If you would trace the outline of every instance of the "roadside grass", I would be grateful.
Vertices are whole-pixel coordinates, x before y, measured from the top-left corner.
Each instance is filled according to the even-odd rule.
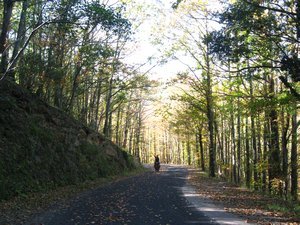
[[[284,205],[276,203],[268,204],[267,207],[269,210],[282,213],[294,213],[297,218],[300,218],[300,204],[298,203],[288,202]]]
[[[241,187],[226,181],[224,179],[214,178],[210,178],[204,173],[197,170],[191,169],[189,175],[189,182],[196,187],[196,189],[201,196],[208,198],[223,206],[225,210],[242,216],[246,221],[265,225],[274,224],[291,225],[300,224],[300,202],[295,202],[285,201],[285,200],[250,190],[244,187]]]
[[[21,195],[12,199],[3,201],[0,202],[0,225],[15,224],[13,225],[23,224],[30,218],[34,215],[44,211],[48,208],[53,204],[57,202],[63,202],[67,201],[71,198],[76,196],[81,193],[86,191],[96,189],[114,182],[131,177],[140,175],[144,173],[149,170],[142,167],[136,169],[131,171],[125,171],[121,174],[107,177],[103,178],[98,178],[94,180],[89,180],[82,183],[60,187],[46,192],[38,192],[26,194]]]

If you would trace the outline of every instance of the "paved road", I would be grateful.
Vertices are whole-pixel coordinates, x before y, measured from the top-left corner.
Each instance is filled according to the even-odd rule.
[[[158,173],[152,171],[145,174],[116,182],[101,188],[83,193],[75,199],[71,200],[68,205],[61,206],[57,205],[47,212],[38,216],[27,224],[59,225],[74,225],[78,224],[83,225],[93,224],[102,225],[175,225],[202,224],[215,224],[207,217],[193,207],[189,203],[182,193],[182,188],[186,185],[187,169],[179,166],[162,166],[162,171]]]

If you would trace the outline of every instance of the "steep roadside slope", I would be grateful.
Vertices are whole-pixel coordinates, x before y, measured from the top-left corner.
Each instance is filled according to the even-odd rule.
[[[122,171],[134,169],[134,165],[132,157],[101,135],[68,116],[60,110],[50,106],[45,103],[32,94],[13,83],[5,81],[0,84],[0,199],[7,199],[17,195],[21,195],[30,192],[54,188],[59,186],[78,183],[90,179],[116,174]]]

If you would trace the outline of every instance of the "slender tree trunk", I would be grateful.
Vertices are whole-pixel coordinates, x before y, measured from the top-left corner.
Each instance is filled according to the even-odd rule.
[[[19,22],[19,26],[18,28],[16,42],[15,42],[12,56],[11,61],[12,62],[19,52],[21,47],[24,45],[25,41],[26,24],[26,20],[28,5],[28,0],[24,0],[22,3],[22,9]],[[15,80],[15,73],[14,71],[10,71],[8,75],[13,80]],[[15,66],[15,65],[12,65],[13,69]],[[15,62],[14,64],[17,62],[15,60]]]
[[[75,67],[75,69],[73,75],[73,80],[72,91],[69,103],[69,106],[67,107],[67,111],[72,112],[73,110],[74,98],[77,90],[78,84],[78,78],[82,67],[80,63],[78,62]]]
[[[269,151],[268,150],[268,136],[270,132],[269,131],[268,114],[265,110],[265,117],[263,135],[263,163],[262,178],[262,191],[265,192],[266,192],[267,188],[267,164],[268,158],[267,156]]]
[[[205,171],[205,159],[204,152],[203,139],[202,130],[202,126],[199,126],[198,131],[197,139],[199,155],[199,165],[202,171]]]
[[[134,129],[133,127],[130,128],[129,139],[129,144],[128,149],[129,147],[129,152],[130,154],[134,154],[133,149],[133,143]]]
[[[190,138],[190,134],[187,134],[187,153],[188,161],[188,165],[191,165],[191,147]]]
[[[237,124],[237,156],[237,183],[240,183],[241,175],[241,119],[240,102],[240,98],[238,97],[238,107]]]
[[[120,124],[122,120],[122,111],[121,113],[122,109],[122,105],[121,103],[118,107],[117,116],[116,133],[115,131],[116,141],[117,145],[121,145],[120,128]]]
[[[298,201],[298,161],[297,148],[297,144],[298,140],[297,139],[297,102],[294,103],[295,107],[295,111],[292,117],[292,136],[291,157],[291,194],[294,201]],[[296,3],[297,24],[296,26],[297,30],[297,42],[298,40],[297,47],[297,53],[299,56],[300,48],[299,42],[300,40],[300,0],[297,0]]]
[[[131,104],[129,103],[128,102],[126,110],[125,123],[124,129],[123,142],[122,146],[125,150],[127,146],[128,133],[130,128],[131,117],[130,114],[131,116],[130,108]],[[130,98],[131,100],[132,95],[131,93]]]
[[[100,106],[101,94],[102,86],[102,82],[101,78],[98,78],[97,83],[97,93],[96,108],[95,114],[96,118],[96,122],[95,122],[97,126],[97,131],[99,131],[100,127],[101,120],[99,119],[100,115],[99,114]]]
[[[279,178],[281,174],[280,163],[280,154],[279,141],[278,120],[277,112],[274,106],[270,111],[269,113],[270,123],[270,132],[271,130],[270,139],[270,144],[269,165],[269,191],[271,191],[272,183],[274,179]],[[270,83],[269,90],[271,95],[274,96],[275,90],[275,83],[273,78],[270,79]]]
[[[288,185],[288,147],[287,149],[288,140],[287,135],[290,124],[290,117],[287,113],[287,117],[285,117],[285,114],[282,108],[281,117],[281,122],[282,126],[281,133],[281,141],[282,159],[282,171],[285,184],[284,190],[284,194],[287,199]]]
[[[261,127],[260,117],[258,116],[256,121],[257,125],[256,123],[257,131],[257,161],[258,159],[257,163],[261,166],[258,167],[261,168],[257,170],[258,176],[259,186],[261,189],[262,184],[261,183],[262,173],[261,175],[262,169],[261,170],[262,166],[262,162],[261,158],[262,154],[261,135],[262,130]]]
[[[231,154],[232,160],[232,174],[233,182],[236,183],[237,183],[237,179],[236,164],[236,145],[235,140],[236,142],[235,137],[235,129],[234,120],[233,109],[232,109],[230,117],[231,123],[231,140],[232,156]],[[232,105],[234,104],[232,103],[231,103]]]
[[[7,34],[8,32],[11,19],[13,7],[13,1],[11,0],[5,0],[3,1],[4,5],[3,10],[3,15],[2,28],[0,36],[0,53],[2,54],[5,50],[7,46],[6,41],[7,43]]]
[[[225,128],[226,132],[225,130],[225,163],[227,168],[229,164],[230,153],[229,155],[229,144],[230,146],[229,141],[229,134],[227,133],[228,129]]]
[[[254,110],[251,110],[251,114],[250,118],[251,124],[251,138],[252,144],[253,162],[253,167],[254,185],[254,189],[257,190],[258,190],[258,176],[257,167],[258,169],[257,160],[257,144],[256,137],[255,118],[255,114]],[[252,77],[251,77],[250,82],[250,91],[251,103],[255,102],[254,101],[253,90],[253,81]],[[249,67],[249,63],[248,61],[248,65]],[[250,75],[251,76],[251,73]]]
[[[213,116],[212,105],[211,88],[210,90],[207,97],[207,110],[209,134],[209,170],[209,174],[211,177],[215,177],[215,153],[214,134],[214,130],[213,123],[214,121]],[[210,81],[210,78],[209,79]]]
[[[5,73],[6,67],[2,67],[5,66],[7,63],[7,61],[3,62],[3,55],[7,55],[8,50],[7,47],[8,32],[11,19],[14,2],[15,1],[9,0],[4,0],[3,3],[4,3],[3,10],[3,16],[1,29],[0,38],[0,53],[2,56],[1,66],[1,70],[2,74],[4,71]],[[5,53],[7,54],[4,54]]]
[[[106,100],[105,115],[105,120],[104,124],[103,133],[106,137],[108,137],[110,136],[109,131],[110,130],[109,123],[109,115],[111,111],[111,100],[112,96],[113,82],[113,71],[112,73],[109,82],[109,87]]]
[[[138,110],[137,115],[138,119],[137,117],[137,122],[136,126],[137,124],[135,141],[136,139],[135,146],[135,156],[139,158],[140,156],[140,140],[142,125],[142,102],[139,102]]]
[[[226,154],[225,148],[226,150],[225,141],[225,131],[224,122],[224,118],[222,115],[221,124],[221,143],[220,156],[222,165],[226,164],[225,163],[225,158],[224,154]]]
[[[7,44],[8,34],[10,24],[12,15],[13,5],[14,1],[10,0],[4,0],[3,15],[2,27],[0,35],[0,50],[1,60],[0,71],[3,75],[5,73],[7,68],[8,62],[8,48]]]
[[[202,171],[206,171],[205,162],[204,146],[203,145],[203,137],[202,133],[203,132],[199,133],[199,139],[200,149],[201,163],[201,167]]]
[[[295,107],[295,112],[292,117],[292,137],[291,156],[291,194],[294,201],[296,201],[298,198],[298,164],[297,145],[297,112],[296,108],[298,107]]]
[[[244,141],[246,141],[245,145],[246,144],[245,148],[246,154],[245,152],[246,156],[245,166],[246,172],[245,170],[246,178],[246,185],[249,189],[251,186],[251,176],[250,159],[250,152],[249,135],[248,118],[246,118],[246,122],[245,127],[246,125],[246,130],[245,134],[246,136],[246,140]]]
[[[199,134],[200,136],[199,132],[199,128],[197,128],[195,134],[195,147],[196,153],[197,165],[196,163],[197,168],[200,167],[201,163],[200,149],[199,138]]]
[[[177,134],[177,147],[176,145],[177,149],[177,162],[178,164],[182,164],[181,155],[181,142],[179,134]]]

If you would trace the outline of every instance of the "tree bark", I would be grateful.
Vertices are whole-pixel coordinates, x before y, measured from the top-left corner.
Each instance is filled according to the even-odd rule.
[[[106,99],[105,116],[105,120],[104,124],[103,133],[106,137],[108,137],[110,136],[109,131],[110,130],[109,123],[109,116],[111,109],[111,100],[112,96],[113,80],[113,71],[112,73],[109,82],[109,87]]]
[[[231,144],[232,152],[231,150],[232,166],[232,179],[234,183],[237,183],[237,173],[236,168],[237,170],[236,163],[236,145],[235,140],[236,142],[235,134],[235,130],[234,117],[233,112],[234,108],[232,108],[230,117],[231,125]],[[233,105],[233,103],[231,100],[231,105]]]
[[[246,156],[245,168],[246,172],[245,170],[246,180],[246,185],[249,189],[251,186],[251,176],[250,159],[250,152],[249,137],[248,118],[246,118],[246,125],[245,123],[246,129],[245,133],[246,137],[245,144],[246,144],[245,148],[246,154],[245,152]]]
[[[284,193],[286,198],[287,198],[288,184],[288,150],[287,146],[288,142],[288,138],[287,135],[290,124],[290,117],[288,113],[286,117],[284,112],[282,108],[281,117],[281,122],[282,126],[281,133],[281,141],[282,159],[282,169],[283,177],[285,182]]]
[[[15,67],[16,61],[13,61],[14,58],[17,57],[21,47],[23,46],[25,42],[26,24],[26,20],[28,5],[28,0],[24,0],[22,4],[22,9],[20,17],[19,26],[18,28],[16,41],[14,45],[13,54],[12,53],[11,63],[14,62],[14,63],[12,66],[13,69]],[[15,72],[10,70],[8,76],[13,80],[15,80]]]
[[[298,164],[297,145],[297,111],[295,106],[295,111],[292,117],[292,137],[291,156],[291,194],[294,201],[297,201],[298,197]]]
[[[256,135],[255,120],[254,109],[251,113],[251,119],[250,117],[251,123],[251,137],[252,143],[253,161],[253,167],[254,185],[254,189],[257,190],[258,190],[258,177],[257,166],[258,168],[257,161],[258,163],[257,156],[257,146]],[[254,102],[253,91],[253,81],[251,77],[250,82],[250,90],[251,102]]]
[[[237,124],[237,156],[237,183],[240,183],[241,177],[241,120],[240,101],[240,97],[238,97],[238,107]]]
[[[277,178],[279,178],[281,174],[280,161],[280,153],[279,140],[278,121],[278,117],[277,112],[275,106],[273,106],[270,111],[269,113],[270,125],[270,144],[269,165],[269,191],[271,191],[272,185],[272,181]],[[270,78],[269,92],[272,98],[274,97],[275,89],[275,85],[274,78]]]
[[[8,33],[9,28],[12,15],[12,13],[14,1],[10,0],[4,0],[3,3],[4,3],[3,12],[3,16],[2,27],[0,37],[0,54],[3,54],[7,47],[7,43]]]
[[[4,0],[3,15],[2,27],[0,37],[0,52],[1,60],[0,69],[0,73],[3,74],[6,72],[8,64],[8,47],[7,45],[8,33],[11,20],[14,1],[10,0]]]
[[[120,125],[122,118],[122,103],[120,103],[118,107],[117,114],[117,119],[116,117],[117,122],[116,127],[115,136],[117,145],[121,146],[121,140],[120,129]]]

